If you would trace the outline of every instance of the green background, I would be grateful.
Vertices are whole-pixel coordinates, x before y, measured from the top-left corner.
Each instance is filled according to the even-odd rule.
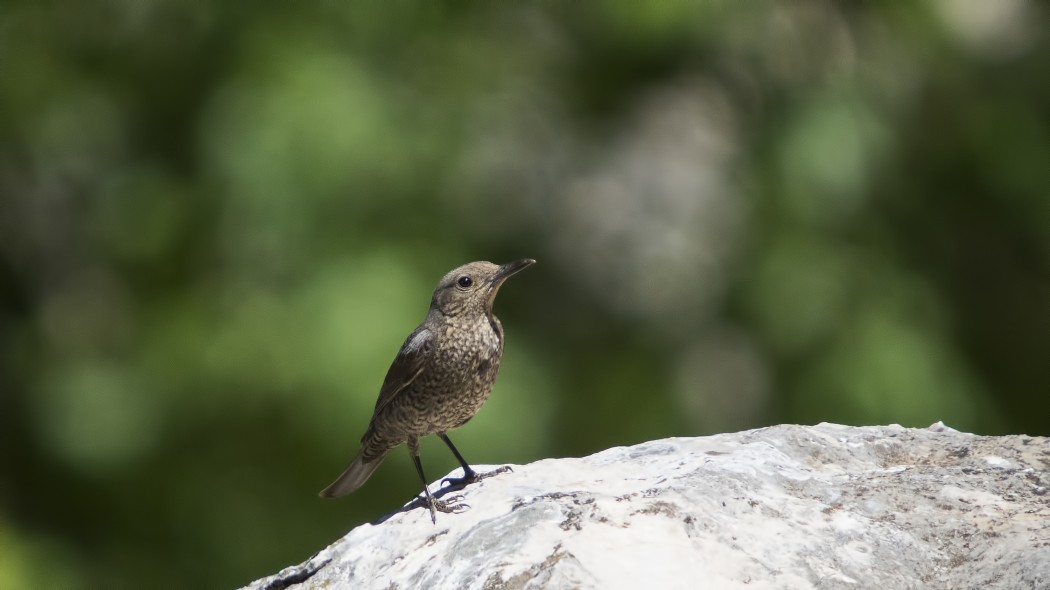
[[[404,338],[422,318],[437,279],[465,261],[535,257],[540,263],[507,282],[495,306],[508,335],[503,370],[490,402],[473,422],[451,436],[468,460],[481,464],[523,463],[670,436],[692,436],[784,423],[947,425],[975,433],[1050,434],[1050,51],[1046,5],[1020,0],[895,3],[657,1],[205,3],[205,1],[3,2],[0,25],[0,588],[233,587],[300,561],[352,528],[401,505],[419,491],[407,452],[396,451],[361,492],[332,503],[316,498],[355,453],[385,371]],[[421,452],[431,478],[457,466],[440,441],[427,440]]]

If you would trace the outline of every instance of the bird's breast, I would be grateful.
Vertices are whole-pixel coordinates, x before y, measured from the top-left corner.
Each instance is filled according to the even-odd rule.
[[[491,391],[499,369],[503,347],[501,338],[487,317],[468,323],[450,323],[441,331],[426,369],[412,386],[414,390],[412,397],[424,398],[432,411],[427,413],[432,421],[427,429],[435,432],[453,428],[467,421],[480,409]]]
[[[487,318],[479,318],[479,321],[447,325],[437,346],[433,360],[435,369],[444,374],[442,379],[447,382],[454,382],[467,385],[478,377],[494,376],[494,370],[498,368],[499,361],[502,354],[502,338],[493,328]]]

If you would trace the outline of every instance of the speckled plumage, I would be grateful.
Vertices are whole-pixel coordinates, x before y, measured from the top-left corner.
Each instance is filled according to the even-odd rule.
[[[464,477],[454,481],[463,485],[480,478],[462,458],[446,435],[448,431],[463,425],[475,415],[489,396],[498,373],[503,350],[503,328],[492,312],[492,305],[499,288],[508,277],[534,263],[530,258],[500,266],[487,262],[473,262],[451,271],[442,278],[434,292],[426,319],[406,339],[387,374],[357,457],[338,479],[320,493],[322,497],[338,497],[351,492],[363,485],[388,452],[402,443],[407,444],[423,483],[432,516],[435,509],[444,510],[444,506],[430,497],[419,460],[418,438],[436,433],[447,444],[464,468]]]
[[[503,350],[503,333],[498,319],[484,317],[472,318],[442,317],[437,321],[425,323],[407,339],[405,349],[416,338],[420,339],[423,371],[381,407],[377,407],[367,431],[362,440],[365,458],[379,457],[403,442],[413,448],[418,437],[445,432],[463,425],[474,416],[488,398],[497,375]]]

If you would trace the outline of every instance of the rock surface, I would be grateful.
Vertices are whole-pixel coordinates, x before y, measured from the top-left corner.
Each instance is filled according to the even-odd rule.
[[[473,485],[460,492],[472,507],[461,514],[439,514],[436,527],[422,507],[389,514],[380,524],[359,526],[306,562],[250,584],[252,589],[309,588],[445,589],[692,588],[801,589],[1050,588],[1050,439],[1026,436],[983,437],[957,432],[938,423],[925,430],[897,427],[783,426],[698,438],[674,438],[607,450],[585,458],[541,460]]]

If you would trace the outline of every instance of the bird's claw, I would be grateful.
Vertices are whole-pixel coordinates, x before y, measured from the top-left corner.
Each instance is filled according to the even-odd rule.
[[[420,499],[429,509],[432,522],[436,525],[436,512],[459,514],[470,509],[470,505],[462,501],[464,497],[460,494],[441,500],[434,497],[425,489],[426,497]],[[441,480],[440,486],[443,490],[447,483],[450,491],[460,489],[469,484],[503,473],[513,471],[510,466],[503,466],[489,472],[478,473],[471,470],[466,472],[464,476],[457,478],[449,477]]]
[[[460,514],[470,509],[470,505],[465,503],[462,495],[458,495],[442,500],[431,498],[427,504],[430,512],[432,523],[436,525],[436,513],[439,512],[451,514]]]
[[[452,514],[460,514],[470,509],[470,505],[462,501],[464,496],[460,495],[456,495],[442,501],[436,501],[436,509],[442,512]]]
[[[477,474],[473,474],[458,478],[451,478],[451,477],[442,479],[441,486],[443,489],[447,483],[452,488],[459,487],[464,487],[479,480],[480,479]]]
[[[502,466],[492,471],[483,473],[479,473],[471,471],[463,477],[455,478],[451,477],[445,478],[441,480],[441,487],[445,487],[446,483],[451,487],[465,487],[465,486],[499,474],[514,471],[510,466]]]

